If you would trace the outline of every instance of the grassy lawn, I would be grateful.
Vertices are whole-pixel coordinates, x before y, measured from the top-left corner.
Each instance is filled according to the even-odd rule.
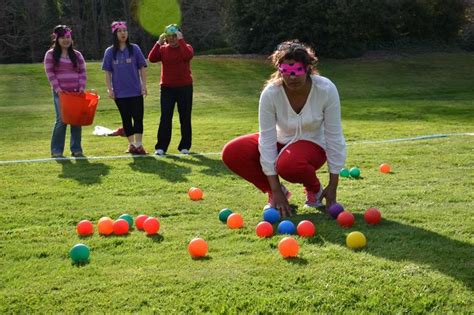
[[[363,178],[357,180],[341,178],[337,199],[357,217],[353,228],[343,229],[325,215],[303,209],[304,195],[301,186],[289,184],[294,196],[290,201],[299,211],[293,221],[312,220],[318,229],[315,237],[307,239],[296,237],[300,245],[299,258],[284,260],[276,248],[281,235],[259,240],[254,230],[261,217],[266,198],[249,184],[229,172],[216,154],[183,157],[99,159],[35,162],[31,163],[1,163],[5,161],[48,158],[54,111],[48,84],[41,64],[25,65],[0,65],[0,194],[3,204],[0,213],[0,313],[140,312],[179,313],[201,312],[224,313],[341,313],[474,313],[474,201],[474,139],[470,136],[455,136],[419,141],[365,144],[360,142],[437,134],[474,133],[474,54],[453,53],[419,55],[378,59],[322,60],[319,72],[335,82],[341,95],[344,134],[349,145],[346,166],[360,166]],[[258,97],[264,82],[272,70],[264,60],[208,57],[196,57],[192,64],[195,83],[193,118],[193,153],[218,153],[226,142],[239,135],[258,131]],[[92,136],[95,124],[117,129],[121,123],[115,104],[106,97],[104,78],[98,62],[88,62],[88,88],[94,88],[103,96],[93,126],[83,127],[83,148],[88,157],[121,156],[127,147],[124,138]],[[160,218],[161,228],[158,237],[147,237],[137,229],[125,236],[102,237],[97,234],[84,238],[77,237],[74,225],[87,218],[95,223],[102,216],[117,217],[123,213],[152,215]],[[145,102],[145,148],[153,152],[159,116],[159,65],[149,67],[149,95]],[[226,206],[243,215],[246,224],[241,230],[230,230],[218,220],[218,211]],[[206,259],[192,260],[187,253],[187,242],[197,236],[207,239],[210,250]],[[68,255],[69,248],[80,241],[91,248],[90,262],[82,266],[72,265]],[[358,252],[345,247],[345,236],[352,231],[362,231],[368,239],[368,246]],[[380,208],[384,219],[380,225],[370,226],[363,221],[363,212],[370,207]],[[205,199],[197,202],[189,200],[186,193],[191,186],[203,188]],[[170,153],[178,153],[179,125],[176,112]],[[390,163],[394,173],[385,175],[378,172],[378,164]],[[328,175],[325,165],[319,174],[323,183],[327,183]]]

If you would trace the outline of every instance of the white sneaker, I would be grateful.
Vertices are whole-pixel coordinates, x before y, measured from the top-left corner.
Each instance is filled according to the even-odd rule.
[[[318,208],[323,207],[323,205],[321,201],[321,198],[323,191],[322,185],[317,193],[315,193],[310,191],[306,191],[306,201],[304,207],[305,208]]]
[[[155,151],[155,155],[160,156],[164,156],[165,154],[165,153],[162,149],[158,149]]]
[[[191,153],[190,152],[188,149],[184,149],[180,150],[180,153],[183,154],[187,155]]]

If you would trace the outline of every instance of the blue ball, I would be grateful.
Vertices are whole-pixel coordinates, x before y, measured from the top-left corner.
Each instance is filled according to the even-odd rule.
[[[278,233],[283,234],[295,234],[296,232],[296,228],[293,222],[292,222],[288,220],[283,220],[285,221],[280,222],[278,226]]]
[[[273,208],[269,208],[265,210],[263,216],[264,221],[266,221],[272,224],[273,224],[279,221],[280,219],[280,213],[277,209]]]

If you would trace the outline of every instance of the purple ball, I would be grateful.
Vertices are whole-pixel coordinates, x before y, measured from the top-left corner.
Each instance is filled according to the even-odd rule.
[[[336,219],[340,213],[344,211],[344,209],[342,205],[338,203],[334,203],[329,207],[328,212],[332,218]]]

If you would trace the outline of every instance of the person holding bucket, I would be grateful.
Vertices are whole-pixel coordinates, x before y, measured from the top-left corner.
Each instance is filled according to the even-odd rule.
[[[56,118],[52,134],[51,145],[51,155],[54,159],[63,157],[65,142],[67,125],[62,121],[60,105],[59,94],[72,92],[81,93],[85,92],[86,80],[86,65],[83,57],[81,53],[73,48],[72,31],[67,25],[59,25],[54,28],[52,35],[52,47],[46,53],[44,59],[44,66],[47,78],[52,88],[53,98],[55,108]],[[81,144],[81,138],[82,130],[81,126],[76,126],[70,125],[71,132],[70,147],[71,153],[73,157],[83,157],[83,150]]]
[[[146,77],[146,69],[147,65],[146,60],[141,50],[137,44],[130,44],[126,22],[121,21],[116,21],[111,24],[111,29],[113,37],[113,45],[107,48],[104,54],[102,68],[106,74],[106,81],[109,96],[115,101],[120,113],[124,130],[129,143],[127,153],[142,155],[147,154],[142,144],[143,128],[144,106],[144,100],[143,96],[147,96]]]
[[[172,121],[175,103],[177,103],[178,110],[181,128],[181,140],[177,149],[183,154],[188,154],[191,147],[192,138],[191,119],[193,92],[193,82],[191,73],[190,62],[194,55],[193,47],[186,43],[178,25],[172,24],[165,28],[165,33],[160,36],[158,41],[149,53],[148,58],[151,63],[162,62],[160,87],[161,95],[160,99],[161,113],[160,122],[157,135],[157,142],[155,146],[155,155],[165,155],[171,140],[172,128]]]

